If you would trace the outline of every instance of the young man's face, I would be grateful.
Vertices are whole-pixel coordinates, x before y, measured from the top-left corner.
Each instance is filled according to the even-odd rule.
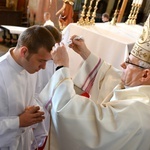
[[[107,22],[108,20],[109,19],[105,17],[103,16],[102,15],[102,20],[103,22]]]
[[[26,55],[24,60],[22,64],[22,67],[28,71],[28,72],[32,74],[33,73],[37,72],[41,69],[45,69],[46,65],[46,62],[51,59],[51,55],[50,52],[49,52],[44,48],[40,48],[37,54],[30,54],[30,55],[28,54]]]

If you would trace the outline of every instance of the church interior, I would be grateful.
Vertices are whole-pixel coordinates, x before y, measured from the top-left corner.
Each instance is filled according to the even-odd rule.
[[[0,24],[3,25],[7,25],[26,26],[30,26],[34,24],[44,24],[43,13],[48,11],[51,15],[51,19],[54,23],[57,28],[58,26],[58,17],[56,17],[56,13],[58,9],[60,9],[64,1],[60,0],[11,0],[1,0],[0,3]],[[110,18],[112,18],[114,14],[118,1],[119,0],[99,0],[97,7],[95,20],[97,21],[95,22],[99,22],[102,14],[106,12],[110,15]],[[149,1],[143,0],[142,5],[138,13],[137,20],[137,24],[143,23],[146,19],[149,13],[150,3]],[[75,0],[74,3],[74,15],[73,17],[75,23],[79,20],[81,12],[83,8],[84,0]],[[131,9],[132,0],[126,0],[126,4],[122,19],[118,21],[123,23],[127,19]],[[91,12],[93,11],[96,0],[94,0],[92,4],[92,7]],[[86,11],[87,11],[90,1],[87,1]],[[124,1],[122,0],[119,5],[121,6],[118,10],[120,9]]]
[[[107,94],[106,100],[110,97],[108,92],[111,88],[113,82],[119,82],[111,77],[116,70],[117,73],[124,67],[121,67],[122,62],[126,67],[124,68],[125,71],[128,65],[128,68],[135,69],[131,71],[135,74],[141,71],[143,67],[137,64],[138,57],[129,55],[132,54],[132,51],[140,36],[140,42],[147,36],[149,38],[148,40],[147,48],[149,45],[150,37],[143,29],[143,28],[147,22],[148,15],[150,19],[150,0],[0,0],[0,62],[1,63],[0,74],[1,74],[1,88],[6,87],[6,92],[3,92],[4,90],[0,90],[2,96],[4,93],[9,93],[7,90],[12,89],[15,87],[14,85],[9,83],[10,78],[8,80],[8,86],[4,86],[5,82],[2,82],[4,75],[2,74],[3,70],[11,77],[12,74],[5,71],[8,67],[3,66],[2,61],[9,52],[13,59],[12,60],[16,63],[18,68],[17,73],[12,77],[12,82],[19,85],[19,82],[15,82],[14,77],[18,72],[20,81],[20,87],[26,88],[25,92],[22,90],[24,95],[26,95],[26,91],[29,91],[30,94],[30,89],[32,93],[32,83],[28,84],[29,79],[23,78],[24,82],[22,82],[22,77],[25,69],[20,65],[20,62],[26,62],[27,65],[24,65],[25,68],[32,68],[32,65],[34,66],[34,62],[43,63],[45,66],[40,68],[40,67],[35,69],[36,71],[34,73],[30,72],[33,75],[31,79],[35,79],[34,76],[40,69],[43,71],[49,61],[52,67],[47,67],[54,75],[57,75],[57,69],[66,68],[61,72],[63,77],[55,76],[55,78],[50,78],[45,82],[45,85],[51,81],[50,79],[55,79],[53,81],[61,80],[56,85],[54,84],[54,90],[48,93],[42,100],[47,98],[48,102],[44,101],[44,109],[51,109],[48,111],[51,112],[53,106],[52,97],[60,97],[60,104],[63,104],[63,97],[65,97],[67,105],[60,106],[55,107],[60,110],[57,110],[57,115],[55,113],[51,113],[49,116],[50,119],[46,123],[51,126],[64,127],[67,132],[61,130],[54,131],[50,129],[50,131],[47,132],[46,141],[44,142],[45,150],[50,150],[51,143],[53,147],[53,142],[55,144],[55,139],[57,136],[54,136],[54,139],[50,136],[52,132],[60,132],[63,136],[59,136],[67,141],[63,143],[63,140],[59,142],[63,145],[70,145],[71,148],[65,148],[62,150],[80,149],[80,150],[99,149],[99,139],[104,143],[104,146],[111,146],[105,142],[108,138],[110,141],[115,139],[115,142],[112,142],[116,147],[112,147],[112,150],[117,149],[116,142],[120,142],[119,144],[124,146],[124,141],[131,142],[131,144],[126,144],[128,146],[125,148],[120,147],[120,149],[132,149],[130,146],[133,145],[145,145],[142,143],[147,142],[147,145],[149,145],[149,131],[150,131],[148,122],[149,120],[147,118],[150,116],[149,106],[150,96],[149,97],[147,95],[150,95],[149,93],[149,83],[147,85],[144,85],[144,89],[147,89],[147,92],[149,94],[145,95],[144,90],[139,90],[137,85],[137,90],[134,91],[132,95],[132,91],[130,92],[130,86],[123,87],[126,92],[123,96],[122,92],[116,92],[116,97],[119,95],[121,97],[122,105],[119,106],[119,100],[111,99],[114,101],[113,105],[110,104],[109,101],[105,101],[102,103],[97,100],[105,98]],[[41,43],[41,38],[45,43],[39,48],[26,47],[18,44],[16,47],[17,42],[20,34],[23,33],[27,29],[35,25],[44,26],[47,21],[44,18],[45,11],[50,16],[49,20],[54,24],[54,27],[60,32],[61,38],[58,39],[61,41],[58,45],[55,45],[56,41],[51,34],[51,39],[44,35],[43,37],[37,36],[37,33],[31,41],[32,44],[35,37],[38,37],[38,42],[36,41],[34,43]],[[85,91],[87,90],[89,93],[90,89],[95,83],[97,86],[92,89],[92,91],[95,94],[89,101],[90,104],[86,105],[88,99],[84,97],[82,102],[81,109],[80,106],[78,107],[79,100],[82,96],[83,91],[79,91],[82,94],[75,97],[72,93],[67,95],[77,98],[73,101],[75,105],[72,105],[72,100],[68,100],[69,98],[64,96],[72,88],[76,85],[73,82],[73,78],[81,66],[81,64],[85,67],[84,70],[90,70],[90,74],[86,77],[85,74],[79,74],[79,79],[78,83],[84,88]],[[65,66],[62,64],[56,67],[50,49],[53,53],[58,52],[58,45],[66,48],[67,57],[65,57],[64,62],[67,60],[69,61],[69,65]],[[72,42],[77,37],[77,40],[85,42],[88,49],[87,52],[89,54],[84,60],[83,57],[76,53],[75,50],[73,50],[70,47],[69,42]],[[74,137],[74,135],[78,137],[78,140],[76,141],[68,136],[70,141],[78,146],[78,144],[80,141],[82,142],[82,133],[88,141],[86,144],[89,145],[90,148],[79,146],[76,149],[65,138],[68,133]],[[65,6],[64,3],[68,2],[70,8],[72,8],[73,12],[63,16],[61,12],[61,15],[55,15]],[[19,137],[19,134],[27,134],[23,128],[20,129],[20,126],[11,127],[9,130],[18,130],[18,128],[21,130],[17,131],[15,136],[19,139],[17,143],[19,145],[19,142],[24,140]],[[40,56],[44,55],[47,58],[42,60],[36,55],[38,52],[31,53],[28,51],[33,49],[38,51],[42,49],[43,51],[40,54]],[[18,64],[15,62],[17,59],[15,58],[12,52],[17,51],[17,48],[21,51],[18,59],[21,58]],[[64,125],[59,124],[67,116],[71,120],[65,128]],[[46,77],[49,77],[49,72],[44,72],[48,74],[47,76],[41,73],[42,78],[39,78],[39,87]],[[112,70],[112,73],[106,80],[104,76],[109,73],[109,69],[113,67],[117,69]],[[73,125],[75,127],[81,126],[82,127],[79,131],[86,130],[85,133],[83,134],[84,131],[78,134],[78,129],[74,130]],[[144,49],[144,52],[141,57],[147,57],[150,53],[149,49],[148,52]],[[87,62],[96,65],[92,68],[84,66]],[[70,22],[65,22],[66,16],[72,14]],[[129,122],[130,114],[128,110],[133,111],[133,118]],[[103,21],[103,15],[106,14],[109,16],[107,21]],[[61,90],[56,90],[61,87],[65,91],[61,96],[59,95]],[[108,91],[104,84],[100,84],[100,82],[107,81]],[[135,139],[130,141],[130,138],[133,136],[129,133],[133,131],[133,135],[135,135]],[[30,58],[38,58],[37,61],[29,62]],[[19,92],[12,92],[13,97],[17,97]],[[76,116],[78,121],[86,121],[82,123],[77,123],[74,121]],[[97,122],[105,120],[99,128]],[[65,88],[62,86],[66,84],[72,83],[69,89],[67,85]],[[119,123],[113,123],[112,126],[110,125],[111,121],[117,120]],[[127,102],[124,99],[128,90],[130,94],[127,95]],[[80,112],[82,117],[87,112],[88,115],[86,117],[80,118]],[[36,132],[36,126],[29,128]],[[64,111],[65,116],[60,113],[65,108],[67,111]],[[102,66],[102,76],[98,70]],[[58,115],[59,117],[56,120],[51,117]],[[125,60],[130,57],[133,61],[131,62]],[[133,102],[129,103],[130,97],[133,97]],[[3,105],[2,104],[0,113],[3,114]],[[30,111],[30,108],[24,109],[24,112]],[[128,102],[129,106],[128,109],[124,109]],[[136,121],[132,123],[132,121],[134,118],[141,121]],[[118,134],[117,138],[115,139],[116,132],[122,132]],[[17,102],[11,101],[13,107]],[[76,37],[70,40],[70,37],[77,35]],[[82,78],[86,78],[84,83],[82,83]],[[131,80],[134,76],[131,76],[131,72],[129,74]],[[131,124],[130,130],[126,129]],[[51,48],[47,48],[53,42]],[[37,81],[35,80],[35,88],[37,85]],[[99,89],[105,89],[99,93]],[[140,105],[142,112],[140,116]],[[38,113],[40,108],[34,112]],[[74,113],[75,115],[72,117],[70,114]],[[88,116],[90,119],[89,123],[87,120]],[[13,121],[13,114],[10,113]],[[4,127],[10,124],[5,123]],[[86,125],[89,125],[89,128],[85,128]],[[107,115],[112,119],[107,119]],[[109,134],[105,137],[105,132]],[[148,70],[148,68],[144,68],[143,70]],[[53,89],[52,86],[49,86],[50,89]],[[124,111],[127,112],[127,116],[124,113]],[[96,129],[90,129],[96,126]],[[39,27],[45,30],[50,35],[43,27]],[[8,61],[4,61],[11,65]],[[63,75],[63,71],[67,73]],[[120,78],[120,74],[116,76]],[[27,89],[25,85],[27,81]],[[95,119],[98,115],[99,119]],[[102,131],[102,135],[98,133]],[[123,139],[119,139],[121,135]],[[62,55],[59,55],[61,60]],[[109,65],[106,65],[105,60]],[[139,97],[135,100],[134,97]],[[79,110],[79,115],[76,110]],[[34,122],[35,125],[39,122]],[[75,132],[70,134],[70,131]],[[105,149],[102,144],[102,149]],[[27,71],[25,73],[29,76]],[[25,98],[22,96],[25,100],[29,98]],[[97,104],[99,106],[95,109]],[[70,112],[68,105],[70,106]],[[141,149],[135,146],[137,149]],[[90,55],[88,52],[91,51]],[[69,127],[70,131],[67,130]],[[63,14],[65,9],[63,9]],[[42,87],[42,89],[47,89]],[[7,108],[5,108],[7,113]],[[148,113],[143,113],[147,111]],[[107,127],[108,127],[108,132],[107,132]],[[36,145],[38,150],[38,145]],[[39,150],[44,150],[44,149],[39,149]],[[49,96],[51,94],[50,99]],[[134,104],[135,101],[135,106],[132,103]]]
[[[43,16],[44,12],[49,12],[51,16],[51,20],[54,24],[56,28],[62,32],[59,25],[59,16],[56,16],[56,12],[61,8],[63,4],[63,0],[8,0],[1,0],[0,3],[0,43],[1,49],[7,49],[6,52],[11,46],[15,46],[17,42],[17,39],[20,33],[15,33],[11,33],[11,30],[7,29],[4,32],[5,25],[7,26],[11,26],[18,29],[18,32],[20,32],[18,27],[24,28],[24,29],[34,25],[43,25],[44,23],[44,18]],[[115,23],[123,23],[127,22],[127,19],[129,21],[132,11],[131,13],[133,6],[133,0],[77,0],[73,1],[73,19],[72,23],[82,26],[83,28],[89,26],[89,27],[94,26],[100,24],[102,24],[102,14],[107,13],[109,14],[109,22],[114,25],[111,26],[113,26],[117,24]],[[150,1],[144,0],[142,1],[143,2],[134,9],[137,10],[136,14],[137,13],[133,18],[135,19],[133,24],[127,24],[132,26],[134,24],[141,26],[143,26],[144,23],[149,14],[150,10]],[[92,23],[89,22],[92,21]]]

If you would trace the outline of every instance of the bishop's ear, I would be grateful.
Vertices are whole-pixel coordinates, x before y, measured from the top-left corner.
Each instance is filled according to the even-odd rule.
[[[142,82],[146,82],[148,84],[149,83],[150,85],[150,69],[144,69],[143,71],[142,78]]]

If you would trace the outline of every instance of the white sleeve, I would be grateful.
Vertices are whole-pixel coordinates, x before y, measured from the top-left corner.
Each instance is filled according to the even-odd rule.
[[[33,125],[34,130],[33,128],[34,139],[35,137],[34,141],[31,146],[33,150],[34,149],[35,149],[38,147],[36,146],[41,147],[42,147],[46,139],[47,136],[48,138],[48,135],[50,127],[50,113],[46,110],[41,102],[36,98],[34,101],[34,102],[37,103],[35,104],[40,106],[40,110],[44,112],[45,119],[40,123],[39,123],[35,125]]]
[[[86,87],[90,84],[93,84],[90,82],[94,82],[96,76],[102,63],[103,63],[103,60],[99,58],[91,53],[90,55],[84,62],[76,75],[73,81],[74,81],[74,84],[78,87],[82,89],[82,90],[87,92],[89,91],[86,91]],[[82,75],[82,79],[81,77]]]
[[[135,99],[133,100],[127,99],[127,101],[122,98],[122,99],[115,102],[109,102],[101,105],[94,101],[88,98],[75,94],[74,88],[74,84],[70,78],[69,73],[69,69],[64,67],[57,71],[55,73],[51,80],[41,94],[40,97],[42,101],[42,98],[46,106],[50,103],[48,102],[51,101],[52,105],[51,113],[54,126],[57,135],[58,143],[61,148],[66,150],[71,149],[73,150],[80,149],[138,149],[133,147],[133,141],[138,140],[136,143],[136,147],[140,146],[139,142],[144,148],[146,142],[147,148],[149,145],[148,141],[143,143],[143,133],[149,131],[148,124],[150,114],[148,110],[149,106],[142,104]],[[146,131],[144,125],[143,127],[143,123],[145,121]],[[145,140],[149,135],[147,133]],[[122,148],[125,144],[126,148]],[[141,111],[140,113],[139,107]]]
[[[0,75],[1,76],[0,79],[0,147],[2,147],[12,142],[15,137],[16,139],[16,136],[21,134],[21,130],[19,128],[19,117],[17,116],[9,116],[7,115],[9,110],[9,106],[7,98],[7,95],[5,85],[3,81],[2,75]]]

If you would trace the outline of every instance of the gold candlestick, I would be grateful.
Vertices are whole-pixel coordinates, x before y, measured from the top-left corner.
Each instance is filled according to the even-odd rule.
[[[116,25],[117,20],[118,12],[119,5],[121,0],[119,0],[117,4],[116,10],[115,11],[114,16],[111,21],[110,24],[112,25]]]
[[[133,3],[132,6],[130,13],[128,17],[128,19],[125,23],[129,25],[135,25],[136,23],[137,16],[139,12],[140,8],[142,4],[137,3]]]
[[[89,4],[87,15],[86,13],[85,25],[90,25],[90,20],[89,19],[91,12],[93,0],[91,0],[90,2],[90,6]]]
[[[130,24],[131,24],[132,17],[133,13],[136,8],[136,3],[132,3],[131,7],[132,5],[129,16],[128,15],[128,19],[125,23],[129,25]]]
[[[135,7],[131,16],[130,23],[131,24],[132,24],[136,13],[137,12],[138,4],[135,4]]]
[[[134,25],[136,24],[137,15],[138,15],[141,5],[142,4],[137,4],[136,7],[134,14],[132,17],[131,24]]]
[[[81,16],[78,22],[77,23],[77,24],[82,25],[86,24],[84,22],[85,12],[87,0],[84,1],[83,9],[80,16]]]
[[[92,17],[90,21],[90,25],[94,25],[95,23],[96,12],[98,4],[100,0],[97,0],[94,8],[94,13],[93,11]]]

